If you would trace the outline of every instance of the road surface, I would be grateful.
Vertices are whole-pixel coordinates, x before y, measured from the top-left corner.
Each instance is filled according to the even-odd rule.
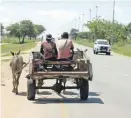
[[[110,56],[102,55],[94,55],[92,49],[88,47],[88,51],[87,53],[90,58],[93,65],[93,67],[94,77],[92,82],[90,82],[90,92],[88,101],[82,102],[79,99],[79,91],[77,90],[68,90],[60,96],[57,95],[54,91],[50,90],[42,90],[40,94],[41,95],[36,95],[36,100],[34,101],[28,101],[26,98],[26,80],[25,75],[26,75],[28,71],[28,67],[24,69],[22,75],[20,79],[19,91],[19,95],[16,95],[11,92],[12,90],[12,84],[11,73],[9,67],[9,63],[5,62],[6,63],[2,63],[2,73],[1,73],[5,86],[1,86],[2,91],[2,105],[1,103],[2,109],[2,118],[88,118],[131,118],[131,58],[118,55],[113,53],[114,54]],[[45,85],[49,85],[53,84],[53,81],[45,81]],[[79,45],[74,45],[82,49],[85,49],[86,47]],[[25,55],[24,60],[28,61],[28,56],[30,55]],[[39,48],[34,48],[37,49]],[[70,84],[72,83],[67,83]]]

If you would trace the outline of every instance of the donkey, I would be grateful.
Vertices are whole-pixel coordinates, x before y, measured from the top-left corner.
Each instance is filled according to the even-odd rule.
[[[21,56],[20,55],[20,51],[21,53],[20,49],[17,53],[15,53],[11,51],[10,52],[12,55],[13,56],[11,62],[10,63],[10,67],[12,71],[12,75],[13,79],[12,84],[13,82],[13,88],[12,92],[16,93],[17,95],[18,93],[18,89],[19,81],[20,75],[21,77],[22,69],[26,66],[23,66],[27,64],[23,61],[23,57]]]

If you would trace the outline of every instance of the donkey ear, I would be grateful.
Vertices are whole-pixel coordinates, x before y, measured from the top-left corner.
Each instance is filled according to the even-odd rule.
[[[17,54],[18,56],[20,54],[21,50],[19,50]]]
[[[10,51],[10,52],[12,55],[13,56],[14,56],[14,52]]]
[[[87,52],[88,50],[89,49],[85,49],[84,52]]]

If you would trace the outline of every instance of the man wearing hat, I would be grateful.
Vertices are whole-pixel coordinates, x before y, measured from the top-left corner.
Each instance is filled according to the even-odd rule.
[[[56,44],[53,42],[52,41],[53,38],[51,34],[47,34],[46,37],[46,41],[44,41],[41,45],[40,54],[41,52],[44,56],[44,59],[47,60],[53,61],[57,59],[57,51]]]

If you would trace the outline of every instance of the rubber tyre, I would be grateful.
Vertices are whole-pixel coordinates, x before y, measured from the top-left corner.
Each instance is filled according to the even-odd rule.
[[[28,79],[27,82],[27,99],[30,100],[34,100],[35,99],[36,89],[35,90],[36,85],[36,81],[31,79]]]
[[[98,52],[95,52],[95,54],[98,54]]]
[[[88,99],[89,91],[89,84],[88,80],[83,79],[80,87],[80,99],[83,100],[87,100]]]
[[[106,55],[110,55],[110,52],[107,52]]]
[[[96,54],[94,49],[93,52],[95,54]]]

